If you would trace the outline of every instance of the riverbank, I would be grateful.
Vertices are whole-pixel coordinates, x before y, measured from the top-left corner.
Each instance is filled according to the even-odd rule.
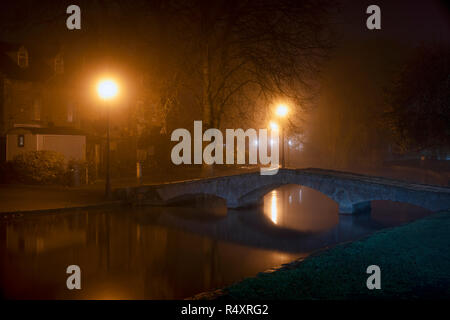
[[[321,251],[301,261],[295,261],[275,271],[262,273],[255,277],[246,279],[222,290],[198,295],[193,299],[246,299],[250,300],[273,299],[278,300],[307,299],[330,299],[334,300],[361,299],[450,299],[450,210],[398,227],[382,230],[358,241],[339,245],[330,249]],[[367,277],[371,276],[365,272],[368,265],[378,265],[381,270],[381,290],[368,290],[366,286]]]
[[[36,213],[41,211],[82,208],[86,208],[98,206],[106,206],[116,204],[120,202],[116,200],[109,200],[105,198],[105,187],[103,179],[95,182],[95,183],[78,187],[71,187],[52,185],[34,185],[12,184],[0,184],[0,214],[23,213],[31,212]],[[112,179],[112,189],[128,186],[135,186],[141,184],[153,184],[191,179],[200,177],[205,174],[200,166],[194,168],[180,169],[169,171],[161,171],[149,173],[141,182],[134,178]],[[217,176],[248,172],[256,169],[252,168],[216,168],[214,172],[205,172],[209,174]]]
[[[101,206],[116,203],[118,201],[110,201],[104,198],[104,187],[101,185],[94,185],[72,188],[57,186],[43,186],[21,185],[0,185],[0,214],[35,212],[50,210],[65,209],[84,207]]]

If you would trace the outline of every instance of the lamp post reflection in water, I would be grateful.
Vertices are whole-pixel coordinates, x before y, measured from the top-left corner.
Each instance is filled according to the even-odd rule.
[[[329,230],[338,223],[337,204],[331,199],[317,191],[298,185],[284,185],[270,192],[264,196],[264,208],[262,213],[271,225],[275,227],[283,228],[305,232],[320,232]],[[318,211],[322,214],[313,214]]]
[[[277,224],[278,213],[277,208],[277,191],[272,191],[271,204],[271,219],[274,224]]]
[[[269,219],[270,219],[273,224],[279,224],[279,214],[280,214],[278,206],[279,204],[278,198],[279,196],[277,190],[273,190],[267,195],[268,199],[266,197],[266,201],[264,207],[264,215]]]

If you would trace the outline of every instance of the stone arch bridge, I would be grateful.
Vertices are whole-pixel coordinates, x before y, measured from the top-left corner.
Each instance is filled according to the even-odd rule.
[[[308,169],[280,169],[276,175],[260,175],[259,171],[240,174],[153,185],[143,185],[123,188],[115,190],[116,196],[124,201],[135,204],[168,205],[182,199],[203,195],[218,197],[224,199],[228,208],[239,208],[262,204],[263,195],[276,188],[288,184],[295,184],[305,186],[316,190],[324,194],[338,203],[340,213],[349,214],[370,209],[370,203],[374,200],[387,200],[412,204],[433,211],[450,209],[450,188],[437,186],[416,184],[379,177],[336,171],[310,168]]]

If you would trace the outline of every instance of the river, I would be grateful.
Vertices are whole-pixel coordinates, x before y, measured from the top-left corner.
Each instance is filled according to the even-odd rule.
[[[212,202],[205,205],[174,207],[143,207],[139,208],[121,207],[113,209],[91,209],[42,214],[32,214],[0,221],[0,291],[3,298],[14,299],[176,299],[189,297],[198,293],[229,285],[242,279],[306,256],[320,249],[364,237],[378,230],[399,225],[429,215],[429,211],[409,205],[384,201],[372,201],[372,212],[349,216],[339,215],[337,203],[317,191],[296,185],[287,185],[272,191],[264,197],[264,206],[258,209],[228,210],[219,202]],[[78,265],[81,270],[81,290],[68,290],[66,286],[66,268],[70,265]]]

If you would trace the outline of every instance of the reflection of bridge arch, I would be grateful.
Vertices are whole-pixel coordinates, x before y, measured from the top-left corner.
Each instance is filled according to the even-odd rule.
[[[280,169],[276,175],[262,175],[258,172],[178,182],[147,186],[131,187],[117,190],[119,196],[128,201],[158,205],[163,205],[180,196],[192,194],[209,194],[225,199],[228,208],[236,208],[259,204],[264,194],[282,185],[291,184],[302,185],[321,192],[338,203],[340,213],[351,213],[361,210],[370,208],[370,202],[374,200],[386,200],[409,203],[433,211],[444,210],[450,208],[450,188],[426,185],[414,184],[390,179],[350,173],[318,169]]]
[[[210,221],[186,219],[178,215],[173,214],[172,210],[178,210],[178,208],[163,208],[163,214],[158,216],[157,220],[152,222],[166,227],[170,227],[228,242],[265,249],[276,250],[286,252],[309,252],[336,243],[349,241],[376,230],[381,227],[369,224],[361,223],[361,219],[371,219],[368,215],[343,216],[337,225],[326,231],[315,233],[295,230],[276,226],[265,220],[261,212],[251,211],[255,214],[250,216],[248,211],[244,216],[237,211],[231,210],[228,214],[227,218],[212,220]],[[146,223],[144,214],[137,223]]]
[[[283,186],[291,186],[306,187],[311,189],[311,190],[319,192],[337,203],[337,200],[332,197],[328,194],[324,193],[321,191],[304,184],[294,183],[275,183],[255,189],[241,196],[238,200],[242,207],[251,206],[257,204],[263,204],[264,196],[279,188]]]
[[[219,196],[213,193],[200,193],[193,190],[192,192],[184,194],[168,199],[165,203],[167,205],[190,203],[202,202],[206,201],[209,203],[213,202],[217,202],[219,203],[221,202],[226,203],[226,199]]]

